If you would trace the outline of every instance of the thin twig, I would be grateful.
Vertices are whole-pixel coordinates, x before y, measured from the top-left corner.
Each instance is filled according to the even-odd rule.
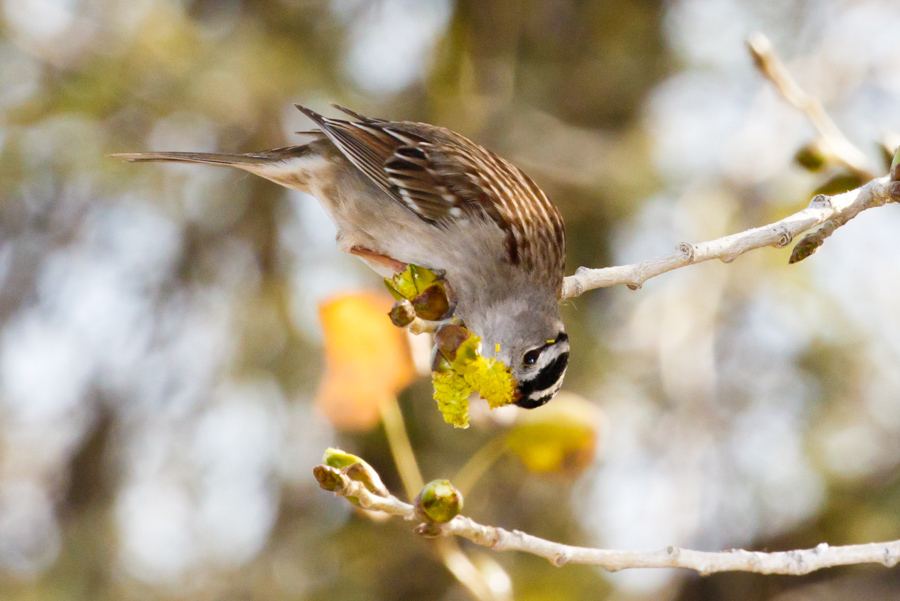
[[[772,224],[695,245],[680,243],[674,252],[659,258],[637,264],[597,269],[580,267],[575,275],[565,278],[560,299],[578,296],[587,290],[623,284],[637,290],[648,279],[678,268],[712,259],[730,262],[743,253],[766,246],[785,247],[799,234],[819,226],[824,226],[800,240],[791,256],[790,263],[799,261],[814,253],[831,234],[863,210],[897,200],[896,189],[884,178],[879,179],[867,168],[865,155],[847,139],[823,109],[821,103],[798,85],[774,50],[770,41],[763,34],[755,33],[748,40],[748,47],[760,72],[772,82],[782,97],[805,114],[819,134],[822,147],[830,159],[839,163],[862,181],[874,180],[847,193],[831,197],[817,195],[806,209]]]
[[[393,396],[389,401],[381,405],[381,417],[390,449],[399,474],[408,498],[412,500],[422,488],[424,484],[404,423],[398,400]]]
[[[475,543],[499,551],[517,550],[544,557],[558,567],[570,563],[596,565],[611,571],[635,568],[685,568],[705,574],[728,571],[742,571],[769,574],[803,575],[827,567],[872,563],[893,567],[900,561],[900,541],[840,546],[829,546],[825,542],[811,549],[776,552],[761,552],[738,550],[719,552],[707,552],[670,547],[655,551],[623,551],[572,546],[550,541],[521,532],[479,524],[466,517],[458,516],[441,526],[441,535],[463,537]],[[414,507],[391,496],[382,497],[369,492],[361,482],[353,481],[338,470],[321,466],[319,470],[325,468],[333,479],[331,488],[339,496],[352,496],[357,498],[363,507],[402,517],[407,520],[415,520]]]
[[[394,397],[381,406],[381,416],[390,449],[405,489],[408,498],[412,500],[425,485],[407,432],[398,400]],[[505,601],[508,596],[501,591],[494,590],[480,570],[459,547],[454,539],[442,539],[435,549],[446,567],[462,585],[464,585],[478,601]]]
[[[509,448],[506,436],[498,436],[488,442],[468,460],[452,479],[455,486],[464,496],[468,494],[482,475],[488,471],[494,463],[502,457]]]
[[[823,149],[829,158],[842,164],[845,168],[862,181],[867,181],[877,176],[867,166],[868,162],[864,153],[860,150],[844,135],[825,111],[820,101],[801,88],[778,56],[768,38],[757,31],[749,37],[747,43],[755,64],[762,74],[773,83],[780,94],[788,103],[802,111],[819,133]]]
[[[729,263],[739,256],[753,249],[770,246],[781,248],[788,245],[797,235],[831,220],[840,220],[845,223],[862,211],[900,200],[896,184],[886,176],[871,181],[857,189],[836,196],[816,195],[807,208],[801,211],[774,223],[698,244],[680,243],[674,252],[659,258],[636,264],[596,269],[580,267],[574,275],[565,278],[561,295],[562,299],[578,296],[588,290],[624,284],[633,289],[639,289],[648,279],[685,266],[715,259]]]

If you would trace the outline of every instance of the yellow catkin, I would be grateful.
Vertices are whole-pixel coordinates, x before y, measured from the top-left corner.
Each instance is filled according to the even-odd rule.
[[[501,362],[480,356],[468,366],[463,375],[466,382],[472,389],[479,392],[480,396],[488,402],[490,408],[492,409],[513,403],[514,387],[511,375],[508,370]]]
[[[462,375],[451,372],[449,373],[433,373],[434,398],[446,422],[458,428],[468,428],[468,398],[473,390]]]
[[[468,427],[468,397],[474,391],[487,401],[491,409],[509,404],[513,402],[515,388],[511,373],[502,362],[481,356],[479,351],[480,339],[474,336],[462,343],[457,351],[457,357],[452,363],[452,371],[448,373],[433,373],[434,398],[446,422],[462,428]]]

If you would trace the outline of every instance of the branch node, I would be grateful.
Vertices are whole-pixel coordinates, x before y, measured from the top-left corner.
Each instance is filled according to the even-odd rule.
[[[680,242],[676,248],[678,253],[682,254],[682,259],[688,264],[693,262],[694,258],[694,254],[695,250],[693,245],[685,242]]]
[[[809,207],[814,208],[826,208],[830,209],[834,207],[830,196],[823,194],[818,194],[811,199]]]
[[[900,201],[900,182],[896,181],[890,184],[889,191],[890,197],[891,195],[892,202],[896,202]]]
[[[557,567],[562,567],[568,563],[570,559],[570,553],[568,549],[562,550],[553,557],[551,561]]]
[[[435,538],[441,535],[442,531],[440,525],[433,522],[422,522],[414,530],[415,534],[428,538]]]
[[[666,549],[666,554],[669,558],[674,559],[678,557],[680,553],[680,548],[673,546],[668,546]]]
[[[889,546],[886,545],[884,549],[884,554],[885,556],[883,562],[886,567],[893,567],[900,562],[900,552],[894,550]]]
[[[630,290],[635,291],[641,289],[643,283],[639,283],[635,282],[636,283],[630,283],[626,284],[626,287]]]
[[[819,544],[813,549],[814,553],[818,555],[819,554],[824,551],[826,551],[829,547],[828,543],[823,542]]]
[[[572,290],[565,292],[563,296],[566,297],[579,296],[584,293],[584,285],[581,280],[577,278],[573,280],[568,280],[568,282],[572,282]],[[581,267],[577,270],[576,275],[583,275],[588,269],[584,267]]]
[[[779,235],[779,239],[775,246],[778,248],[783,248],[790,244],[793,240],[793,236],[786,226],[783,224],[774,229]]]
[[[788,569],[788,573],[795,575],[801,575],[810,571],[805,568],[803,553],[802,551],[792,550],[786,553],[787,558],[790,560],[786,567]]]

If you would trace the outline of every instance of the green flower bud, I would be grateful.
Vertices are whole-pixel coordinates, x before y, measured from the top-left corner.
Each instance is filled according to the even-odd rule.
[[[447,324],[443,326],[434,333],[435,344],[445,358],[452,363],[457,359],[457,352],[464,342],[472,338],[472,334],[465,328],[461,326]]]
[[[411,264],[408,269],[410,274],[410,277],[415,287],[416,291],[420,293],[424,291],[433,284],[439,280],[434,272],[427,268]]]
[[[789,259],[789,264],[793,264],[801,261],[807,258],[816,252],[821,245],[816,239],[804,238],[794,248]]]
[[[369,464],[359,457],[339,449],[327,448],[322,462],[327,466],[338,469],[352,480],[361,482],[369,492],[379,496],[386,497],[389,493],[378,474]]]
[[[365,462],[357,456],[335,448],[328,448],[325,452],[322,460],[323,464],[334,468],[341,469],[358,462]]]
[[[820,145],[816,141],[804,146],[795,154],[794,159],[799,165],[812,172],[818,171],[826,164],[826,158]]]
[[[432,321],[438,321],[445,318],[450,314],[452,309],[451,304],[443,284],[437,282],[426,288],[421,294],[412,300],[412,305],[416,315],[425,320]]]
[[[396,300],[407,299],[411,299],[418,295],[411,273],[411,266],[407,266],[405,270],[396,274],[391,278],[384,280],[386,286]]]
[[[452,485],[449,480],[434,480],[426,485],[416,498],[414,503],[417,515],[423,520],[438,523],[447,523],[459,514],[463,506],[463,497],[459,490]]]

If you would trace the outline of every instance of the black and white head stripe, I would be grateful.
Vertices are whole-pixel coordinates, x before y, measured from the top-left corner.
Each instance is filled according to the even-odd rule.
[[[567,335],[562,331],[553,342],[547,344],[540,349],[540,355],[537,361],[534,376],[528,379],[523,379],[518,382],[518,389],[521,396],[515,404],[521,407],[529,409],[538,407],[549,401],[561,388],[568,363],[570,349]]]

